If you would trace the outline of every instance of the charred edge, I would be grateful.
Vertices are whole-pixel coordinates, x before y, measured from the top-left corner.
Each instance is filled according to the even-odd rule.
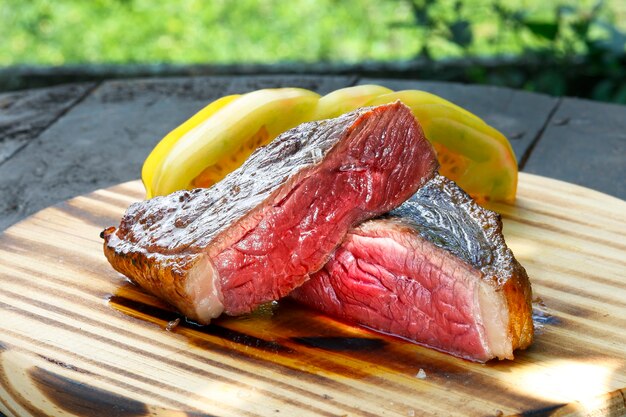
[[[85,374],[93,375],[93,373],[84,369],[75,366],[59,360],[55,359],[42,355],[37,355],[41,358],[49,362],[65,369],[67,369],[78,373]]]
[[[292,337],[291,340],[298,344],[330,351],[369,351],[378,350],[384,348],[387,343],[381,339],[353,337]]]
[[[101,239],[106,239],[107,237],[108,236],[115,232],[116,228],[112,226],[103,230],[99,235]]]
[[[548,417],[554,415],[556,411],[557,411],[568,404],[555,404],[557,405],[552,405],[541,408],[540,409],[525,411],[515,415],[514,417]]]
[[[235,343],[273,353],[294,353],[293,350],[278,343],[278,342],[261,339],[244,333],[220,326],[214,323],[207,326],[202,326],[189,322],[185,322],[182,326],[206,334],[218,337]]]
[[[202,413],[198,412],[187,412],[186,415],[188,417],[217,417],[217,415],[211,414]]]
[[[29,370],[29,376],[38,388],[45,396],[62,410],[79,416],[99,416],[106,415],[114,417],[126,417],[145,416],[150,413],[145,404],[83,383],[78,382],[38,367]]]
[[[221,326],[215,323],[205,326],[200,325],[186,320],[181,320],[177,328],[171,331],[175,332],[180,328],[186,328],[201,333],[217,337],[238,344],[254,348],[273,353],[294,353],[292,350],[276,342],[259,338],[237,331]],[[131,311],[136,311],[139,315],[148,315],[168,323],[178,319],[183,319],[181,315],[175,312],[147,304],[121,296],[114,295],[109,298],[110,303],[122,306]]]

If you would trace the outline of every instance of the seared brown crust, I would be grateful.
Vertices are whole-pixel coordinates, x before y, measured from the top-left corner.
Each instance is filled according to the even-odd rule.
[[[509,332],[512,338],[512,349],[525,349],[532,343],[534,336],[534,331],[532,317],[532,294],[530,282],[527,274],[524,268],[514,259],[515,266],[512,273],[508,278],[503,288],[509,309]]]
[[[104,246],[104,252],[107,259],[117,271],[137,281],[155,295],[174,304],[185,316],[191,317],[195,316],[194,305],[185,288],[186,278],[189,272],[204,254],[179,254],[171,256],[153,253],[136,251],[123,252],[122,246],[115,243],[119,238],[116,234],[120,232],[112,226],[103,232],[101,236],[105,239]]]
[[[503,234],[503,226],[500,215],[480,206],[452,181],[442,176],[438,175],[425,185],[410,199],[397,209],[392,211],[388,217],[408,224],[418,230],[421,235],[435,244],[451,252],[481,272],[484,281],[498,291],[503,291],[508,306],[509,320],[509,331],[512,341],[512,349],[524,349],[533,342],[532,301],[532,290],[528,275],[506,244]]]

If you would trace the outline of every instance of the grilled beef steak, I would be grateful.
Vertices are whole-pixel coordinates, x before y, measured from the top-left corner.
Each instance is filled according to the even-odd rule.
[[[109,228],[103,232],[105,253],[112,266],[148,291],[174,305],[190,319],[204,324],[223,312],[233,315],[249,312],[262,303],[280,298],[299,286],[323,266],[336,246],[340,244],[349,228],[364,220],[384,213],[401,204],[435,174],[437,166],[435,155],[409,108],[398,102],[393,104],[359,110],[334,119],[303,124],[281,135],[267,146],[259,149],[238,169],[211,188],[177,192],[130,205],[118,228]]]
[[[299,301],[334,316],[351,321],[471,360],[483,362],[493,358],[512,359],[514,349],[527,347],[532,341],[531,288],[526,272],[507,247],[501,232],[502,225],[498,215],[479,206],[453,182],[437,175],[400,207],[382,218],[368,221],[351,230],[325,267],[291,295]]]

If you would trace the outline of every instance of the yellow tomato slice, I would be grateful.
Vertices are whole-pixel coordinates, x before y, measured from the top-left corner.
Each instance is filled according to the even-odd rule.
[[[463,189],[479,202],[492,200],[497,201],[513,202],[516,194],[518,173],[517,162],[512,148],[505,136],[476,116],[464,109],[436,96],[432,97],[410,91],[405,91],[379,96],[367,104],[376,105],[389,103],[398,99],[411,108],[416,118],[421,125],[427,138],[434,145],[441,166],[440,171],[443,175],[453,180]]]
[[[153,195],[153,179],[158,176],[163,161],[170,151],[183,136],[191,130],[213,115],[219,110],[227,105],[239,97],[239,95],[228,95],[220,98],[214,101],[199,111],[186,121],[172,131],[161,140],[151,152],[144,162],[142,169],[142,179],[146,192],[146,198],[151,198]]]
[[[333,117],[363,106],[387,104],[399,100],[410,107],[437,152],[442,174],[455,181],[467,192],[479,201],[513,201],[516,193],[518,170],[515,156],[508,140],[501,133],[467,110],[433,94],[417,90],[393,91],[377,85],[362,85],[337,90],[322,97],[308,90],[293,88],[259,90],[239,96],[226,96],[210,104],[164,138],[145,161],[142,174],[148,197],[165,194],[184,188],[211,186],[242,164],[255,149],[268,143],[281,133],[303,122]]]
[[[301,123],[310,119],[319,98],[318,94],[308,90],[296,88],[280,88],[259,90],[239,96],[218,109],[214,113],[187,129],[182,134],[160,159],[158,168],[153,175],[148,196],[163,195],[182,189],[194,188],[194,183],[213,183],[218,181],[230,171],[238,167],[252,151],[248,148],[266,143],[285,131]],[[263,128],[266,132],[267,138],[263,138]]]

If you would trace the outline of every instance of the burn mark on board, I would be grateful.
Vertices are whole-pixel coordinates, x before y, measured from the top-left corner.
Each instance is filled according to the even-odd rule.
[[[385,347],[386,343],[384,340],[376,338],[352,337],[337,337],[328,336],[324,337],[292,337],[291,340],[298,344],[310,347],[317,348],[324,350],[344,352],[359,351],[365,351],[369,352],[381,349]]]
[[[176,333],[181,331],[181,329],[188,329],[198,333],[214,336],[241,345],[254,348],[273,353],[292,353],[291,349],[282,345],[277,342],[260,338],[235,330],[220,325],[215,322],[206,326],[200,325],[186,320],[178,313],[156,306],[145,303],[125,297],[114,295],[110,297],[109,302],[113,307],[120,306],[124,307],[124,312],[136,312],[141,313],[134,316],[140,318],[146,315],[156,318],[166,323],[170,323],[179,320],[178,325],[170,331]],[[192,339],[191,342],[195,344],[202,344],[200,340]]]
[[[112,417],[136,417],[148,415],[149,411],[145,404],[77,381],[72,380],[39,367],[33,367],[29,372],[29,376],[40,391],[52,402],[62,410],[72,414],[88,417],[92,416],[96,417],[105,415]]]
[[[161,321],[168,322],[172,322],[181,317],[181,315],[169,309],[162,303],[155,299],[160,305],[154,305],[135,299],[120,295],[112,295],[107,299],[110,306],[126,315],[140,319],[146,316],[149,316]]]
[[[219,325],[215,323],[207,326],[202,326],[189,322],[185,322],[182,327],[185,327],[193,329],[198,332],[228,340],[235,343],[273,353],[293,353],[293,350],[280,344],[280,343],[263,339]]]
[[[109,305],[127,316],[161,325],[165,329],[170,322],[180,319],[179,324],[170,332],[185,337],[189,344],[206,351],[218,351],[232,355],[244,355],[247,361],[261,361],[265,366],[276,365],[280,367],[279,373],[324,384],[330,386],[336,382],[320,374],[331,373],[360,379],[368,376],[369,372],[330,360],[326,355],[313,354],[293,348],[289,344],[293,344],[284,334],[287,330],[273,318],[275,310],[280,310],[277,305],[271,304],[251,314],[237,317],[222,317],[212,321],[211,325],[203,326],[187,321],[177,313],[170,310],[168,306],[158,307],[161,302],[140,292],[130,291],[130,285],[121,286],[117,294],[109,297]],[[277,341],[269,340],[249,334],[247,324],[252,324],[253,328],[263,331],[269,323],[272,327],[272,333],[284,335]],[[138,301],[138,298],[145,298],[145,302]]]
[[[51,358],[43,355],[36,355],[43,359],[62,368],[63,368],[76,372],[84,374],[92,374],[92,373],[86,370],[56,359]]]
[[[554,404],[556,405],[551,405],[533,410],[524,411],[520,413],[511,417],[547,417],[555,415],[556,412],[567,404]]]
[[[427,376],[423,382],[441,385],[449,389],[460,389],[471,395],[479,395],[486,390],[493,393],[494,400],[509,407],[519,407],[520,403],[536,408],[552,405],[542,399],[502,389],[502,385],[493,379],[484,379],[473,367],[495,367],[504,372],[517,365],[513,362],[503,361],[499,363],[475,364],[426,348],[396,337],[375,333],[369,329],[331,318],[288,299],[283,299],[276,305],[267,306],[267,310],[239,317],[220,317],[207,326],[200,326],[189,322],[165,304],[126,284],[109,301],[110,305],[125,315],[160,325],[164,330],[168,323],[180,319],[179,324],[171,332],[186,338],[189,343],[203,350],[220,350],[224,353],[247,356],[247,360],[260,361],[266,366],[278,365],[282,374],[320,383],[319,377],[330,386],[337,382],[326,378],[327,373],[355,379],[367,378],[371,383],[382,384],[408,396],[416,389],[411,380],[418,381],[417,372],[422,368]],[[385,376],[391,372],[409,379],[391,380]],[[276,341],[260,337],[269,333]]]
[[[198,412],[188,412],[184,414],[188,417],[215,417],[218,415],[209,414]]]
[[[306,341],[310,345],[315,343],[319,345],[325,342],[317,338],[306,338],[299,343],[289,338],[290,333],[299,332],[303,327],[320,334],[326,339],[325,347],[334,347],[337,351],[342,339],[346,339],[336,327],[323,325],[313,318],[317,315],[306,316],[308,309],[299,308],[293,303],[286,303],[287,306],[268,305],[261,311],[238,317],[222,317],[212,321],[211,325],[203,326],[187,321],[179,314],[169,309],[167,305],[142,293],[132,291],[129,285],[121,286],[117,294],[109,297],[109,305],[115,309],[128,316],[162,325],[165,330],[168,324],[179,319],[179,324],[170,331],[185,337],[189,343],[204,350],[214,350],[219,346],[213,338],[236,344],[241,347],[228,352],[242,354],[287,367],[297,372],[305,372],[317,375],[321,371],[357,378],[369,377],[371,371],[365,371],[331,360],[326,354],[322,355],[309,351],[296,349]],[[259,330],[271,328],[271,332],[281,336],[275,341],[256,336],[247,331],[252,327]],[[368,347],[384,347],[381,341],[360,343],[361,354],[365,357],[373,350],[364,350]],[[351,342],[347,342],[354,348],[359,342],[353,337]],[[294,319],[303,321],[298,325],[294,324]],[[352,349],[352,354],[360,351]],[[326,336],[335,337],[334,341]],[[285,314],[285,308],[290,311]]]

